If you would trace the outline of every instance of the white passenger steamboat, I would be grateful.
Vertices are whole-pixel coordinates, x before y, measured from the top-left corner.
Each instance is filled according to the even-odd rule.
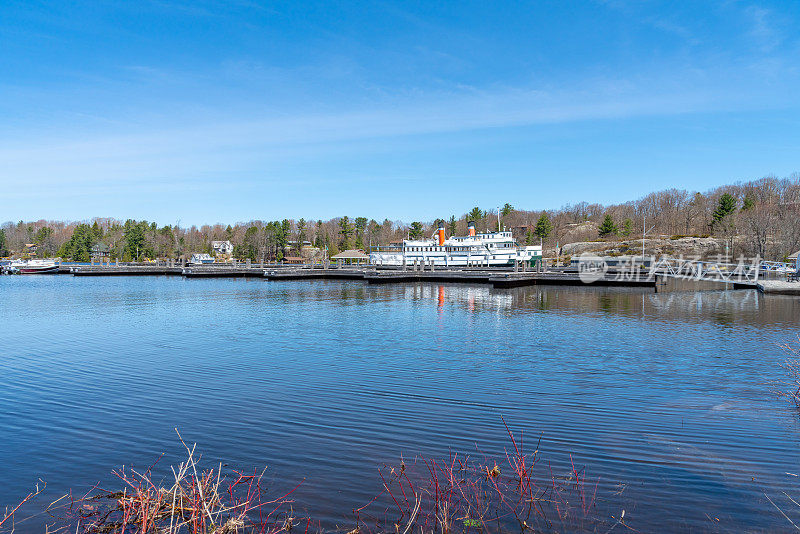
[[[446,239],[444,225],[440,224],[438,230],[431,239],[403,240],[400,249],[371,252],[370,257],[371,264],[379,266],[413,266],[417,265],[428,266],[468,267],[493,266],[509,266],[519,262],[525,262],[532,266],[542,258],[542,246],[517,246],[510,231],[476,233],[474,222],[469,222],[467,236],[453,236]]]

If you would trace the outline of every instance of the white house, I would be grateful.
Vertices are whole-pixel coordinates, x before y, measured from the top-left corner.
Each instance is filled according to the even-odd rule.
[[[227,241],[211,241],[212,248],[216,254],[229,255],[233,253],[234,247],[231,242],[226,240]]]
[[[214,263],[214,258],[210,255],[206,253],[196,253],[191,256],[189,263],[194,265]]]

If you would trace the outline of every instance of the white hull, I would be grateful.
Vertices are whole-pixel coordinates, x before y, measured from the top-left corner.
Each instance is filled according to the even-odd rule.
[[[439,254],[432,253],[424,255],[381,253],[372,253],[370,257],[371,264],[379,266],[393,266],[414,265],[458,267],[501,266],[513,265],[515,261],[529,261],[533,258],[522,259],[514,255],[473,255]]]
[[[9,271],[13,273],[24,274],[54,274],[58,272],[59,267],[54,261],[42,260],[31,260],[25,261],[12,262],[9,266]]]

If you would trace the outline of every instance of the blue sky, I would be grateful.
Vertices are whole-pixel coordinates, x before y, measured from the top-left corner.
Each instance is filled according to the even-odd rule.
[[[547,209],[581,201],[611,203],[634,199],[654,190],[672,187],[702,190],[726,183],[800,171],[800,2],[660,2],[656,1],[516,2],[379,2],[135,1],[2,1],[0,13],[0,220],[49,218],[75,220],[99,216],[146,219],[181,225],[283,218],[326,218],[343,215],[412,220],[460,215],[476,204],[487,209],[508,202],[525,209]]]

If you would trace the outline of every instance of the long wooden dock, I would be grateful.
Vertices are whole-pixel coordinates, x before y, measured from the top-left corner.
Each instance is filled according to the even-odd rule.
[[[153,275],[181,275],[183,270],[179,267],[159,266],[107,266],[97,265],[93,266],[87,265],[69,266],[69,272],[75,276],[124,276]]]
[[[268,269],[264,271],[264,278],[268,280],[278,281],[283,280],[311,280],[315,279],[342,280],[364,280],[367,275],[372,270],[364,269]]]
[[[336,266],[242,263],[180,266],[172,262],[160,264],[65,264],[59,265],[58,274],[71,274],[75,276],[181,276],[185,278],[258,278],[271,281],[308,280],[356,280],[374,284],[443,283],[486,284],[498,289],[537,285],[628,287],[651,288],[658,292],[681,291],[714,291],[726,289],[758,289],[765,293],[800,295],[800,284],[772,280],[765,275],[763,280],[758,279],[757,267],[746,270],[744,279],[735,278],[737,271],[732,269],[731,265],[708,262],[689,262],[679,259],[661,259],[656,272],[641,270],[632,273],[612,265],[602,272],[579,272],[575,266],[551,268],[544,272],[519,270],[514,267],[435,267],[345,266]]]
[[[262,278],[264,275],[264,269],[248,267],[186,267],[181,270],[181,274],[187,278]]]
[[[655,281],[619,279],[615,277],[602,278],[588,284],[581,279],[577,272],[553,271],[543,272],[516,272],[505,269],[471,269],[439,268],[432,270],[380,269],[370,266],[327,268],[311,268],[307,266],[275,265],[256,266],[243,264],[231,265],[171,266],[167,265],[62,265],[58,273],[79,276],[181,276],[185,278],[257,278],[272,281],[307,280],[359,280],[371,284],[438,283],[458,283],[487,284],[497,288],[508,288],[533,285],[589,285],[631,287],[656,287]]]

